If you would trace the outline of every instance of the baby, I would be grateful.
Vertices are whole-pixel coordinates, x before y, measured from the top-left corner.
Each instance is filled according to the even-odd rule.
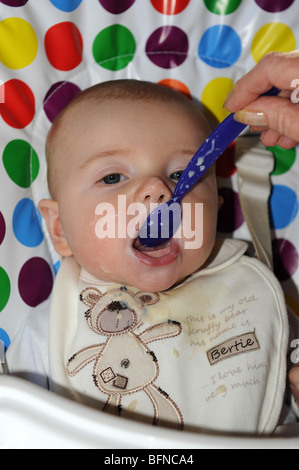
[[[154,206],[168,200],[190,159],[209,134],[207,122],[195,104],[177,92],[155,84],[131,80],[120,80],[97,85],[79,94],[55,121],[47,139],[48,179],[52,199],[41,200],[39,206],[55,249],[63,259],[54,287],[49,318],[49,338],[46,332],[47,319],[33,319],[22,334],[22,343],[10,348],[11,372],[27,374],[37,382],[61,394],[108,412],[178,429],[211,429],[221,431],[271,433],[278,423],[285,390],[288,323],[282,290],[272,273],[261,263],[244,255],[248,245],[236,240],[216,240],[217,213],[219,205],[214,167],[210,169],[183,200],[181,228],[170,242],[150,251],[137,242],[137,235],[147,215]]]

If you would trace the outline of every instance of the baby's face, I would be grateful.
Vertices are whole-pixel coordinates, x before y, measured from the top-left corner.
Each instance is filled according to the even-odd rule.
[[[102,280],[134,286],[143,291],[163,291],[181,281],[204,264],[211,252],[215,239],[218,203],[217,189],[214,172],[208,172],[183,200],[183,229],[180,237],[173,238],[168,245],[151,252],[138,248],[136,241],[137,233],[151,208],[149,204],[159,204],[169,199],[182,172],[197,149],[206,138],[207,129],[199,114],[192,111],[184,104],[166,102],[114,100],[100,105],[91,101],[77,104],[77,114],[67,118],[56,146],[59,150],[60,159],[59,170],[59,189],[57,197],[62,228],[71,253],[80,265],[91,274]],[[203,243],[190,244],[190,233],[197,231],[197,241],[202,233]],[[146,209],[140,219],[133,210],[138,202]],[[195,204],[202,204],[203,210],[203,221],[194,212]]]

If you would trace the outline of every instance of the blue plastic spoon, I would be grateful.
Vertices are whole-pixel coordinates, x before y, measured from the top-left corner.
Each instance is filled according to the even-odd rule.
[[[181,220],[181,203],[184,197],[236,138],[245,130],[247,126],[234,120],[234,114],[230,114],[211,134],[197,151],[188,164],[177,184],[173,194],[169,201],[161,204],[149,214],[145,222],[138,235],[139,242],[146,248],[154,248],[162,245],[172,238],[180,226]],[[276,88],[273,88],[268,92],[262,96],[276,96],[282,91]]]

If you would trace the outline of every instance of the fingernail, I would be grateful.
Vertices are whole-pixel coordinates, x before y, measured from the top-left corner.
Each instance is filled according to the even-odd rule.
[[[237,121],[243,124],[246,124],[252,127],[268,127],[268,119],[266,114],[261,112],[255,112],[244,110],[240,110],[235,113],[234,118]]]

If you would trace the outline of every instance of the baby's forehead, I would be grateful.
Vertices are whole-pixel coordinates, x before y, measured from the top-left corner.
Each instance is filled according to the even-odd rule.
[[[79,99],[75,99],[70,104],[58,117],[54,122],[48,135],[47,144],[47,154],[56,153],[60,146],[64,146],[65,142],[72,136],[80,135],[84,131],[88,132],[91,127],[104,124],[109,126],[118,115],[116,114],[119,109],[125,110],[125,113],[121,113],[122,118],[127,120],[128,114],[136,112],[138,116],[143,113],[159,113],[163,108],[163,112],[171,114],[172,118],[176,116],[188,116],[195,122],[202,133],[208,134],[209,130],[206,119],[198,107],[191,101],[175,92],[176,95],[135,97],[133,96],[102,97],[95,94],[80,95]]]
[[[154,92],[135,95],[133,91],[127,94],[123,94],[119,93],[114,95],[106,95],[95,90],[88,92],[88,90],[78,95],[68,106],[62,113],[62,118],[69,119],[73,119],[79,111],[81,120],[85,116],[89,114],[91,110],[101,112],[101,107],[108,105],[113,109],[114,106],[121,103],[125,105],[128,109],[131,108],[142,107],[146,105],[159,108],[175,107],[177,112],[194,113],[203,116],[202,113],[196,104],[191,100],[187,98],[179,92],[159,86],[158,88],[159,92],[155,94]]]

